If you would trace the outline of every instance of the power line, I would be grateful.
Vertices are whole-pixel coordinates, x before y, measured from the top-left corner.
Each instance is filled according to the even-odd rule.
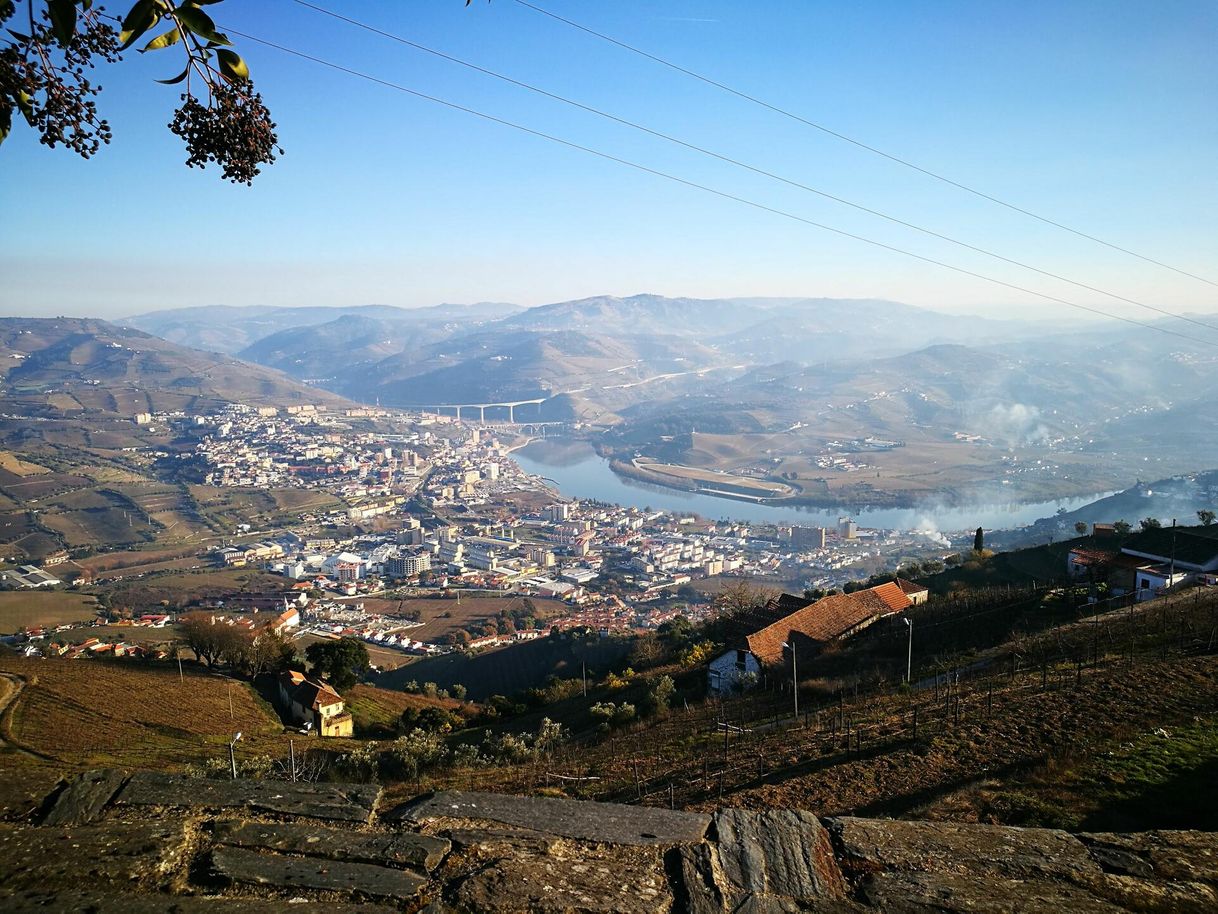
[[[861,141],[797,114],[605,34],[524,0],[514,0],[517,4],[728,93],[920,173],[941,182],[1018,213],[1124,254],[1218,288],[1218,282],[1136,252],[1033,212]]]
[[[1016,291],[1100,316],[1180,338],[1189,342],[1218,347],[1218,343],[1067,300],[976,272],[819,222],[629,160],[453,102],[372,75],[232,28],[225,30],[256,43],[346,74],[458,111],[579,151],[688,187],[762,211],[899,254]]]
[[[1218,325],[1183,315],[1075,280],[938,232],[797,181],[777,174],[613,114],[473,63],[304,0],[292,0],[297,4],[369,32],[537,94],[765,177],[944,241],[1052,279],[1166,316],[1218,332]]]

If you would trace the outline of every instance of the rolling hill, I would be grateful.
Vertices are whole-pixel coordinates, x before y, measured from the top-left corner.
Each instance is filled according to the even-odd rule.
[[[521,310],[519,306],[501,303],[477,303],[468,305],[442,304],[429,307],[410,309],[379,305],[336,307],[209,306],[156,311],[130,317],[118,322],[184,346],[227,354],[236,354],[262,340],[282,331],[293,331],[354,317],[397,325],[418,327],[436,323],[468,324],[499,319]]]
[[[224,402],[282,406],[305,403],[339,406],[346,402],[333,394],[305,386],[277,371],[216,354],[190,349],[139,331],[99,320],[63,318],[46,319],[0,318],[0,383],[6,400],[23,409],[60,415],[84,412],[132,417],[138,413],[171,410],[199,410]]]

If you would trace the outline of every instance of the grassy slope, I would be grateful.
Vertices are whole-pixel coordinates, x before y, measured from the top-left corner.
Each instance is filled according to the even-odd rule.
[[[47,592],[16,591],[12,592],[0,592],[0,634],[12,633],[24,628],[55,625],[90,620],[96,616],[96,602],[92,596],[76,593],[51,591]]]

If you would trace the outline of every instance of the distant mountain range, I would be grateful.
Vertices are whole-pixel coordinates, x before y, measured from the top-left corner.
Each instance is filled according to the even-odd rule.
[[[739,373],[747,367],[786,361],[809,364],[881,357],[943,342],[1001,342],[1033,336],[1039,328],[1026,322],[967,319],[889,301],[812,298],[747,298],[701,299],[640,295],[623,298],[600,296],[525,309],[509,304],[442,305],[416,309],[369,306],[350,308],[195,308],[149,313],[123,322],[183,345],[236,355],[356,399],[398,406],[555,397],[552,414],[612,417],[638,402],[703,388],[707,372]]]
[[[184,347],[134,329],[92,319],[60,318],[47,319],[0,318],[0,391],[9,409],[31,414],[52,413],[56,415],[92,413],[114,414],[129,417],[142,412],[177,410],[203,411],[207,406],[231,402],[259,405],[324,404],[338,406],[347,402],[330,392],[311,388],[278,371],[219,354]]]
[[[1115,489],[1142,474],[1164,477],[1212,465],[1218,446],[1218,356],[1210,345],[1115,322],[1062,331],[1056,325],[949,315],[892,301],[813,298],[672,298],[638,295],[624,298],[601,296],[528,308],[499,302],[406,309],[375,305],[349,308],[192,308],[139,315],[118,326],[101,321],[9,319],[0,323],[0,370],[6,398],[24,412],[94,410],[120,415],[230,401],[253,403],[362,402],[410,408],[539,400],[516,418],[577,419],[606,431],[597,446],[628,459],[635,451],[675,462],[796,477],[807,495],[865,501],[883,492],[906,501],[931,492],[974,490],[985,481],[1033,496]],[[900,455],[857,457],[867,474],[825,475],[832,456],[888,446],[902,447]]]
[[[429,307],[410,309],[379,305],[344,307],[315,307],[207,306],[156,311],[127,318],[118,322],[184,346],[227,354],[236,354],[273,334],[329,324],[348,318],[383,322],[386,326],[421,327],[434,324],[480,322],[500,319],[522,310],[520,306],[497,303],[479,303],[470,305],[441,304]]]

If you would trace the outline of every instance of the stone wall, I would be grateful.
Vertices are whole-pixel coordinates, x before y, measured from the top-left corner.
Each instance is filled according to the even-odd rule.
[[[91,911],[101,914],[294,911],[577,912],[612,914],[764,912],[1210,912],[1218,909],[1218,835],[1200,832],[1072,835],[1055,830],[843,818],[821,819],[805,811],[725,809],[709,814],[548,798],[445,792],[386,809],[377,786],[205,780],[152,772],[91,771],[62,784],[46,800],[34,821],[0,823],[0,911]]]

